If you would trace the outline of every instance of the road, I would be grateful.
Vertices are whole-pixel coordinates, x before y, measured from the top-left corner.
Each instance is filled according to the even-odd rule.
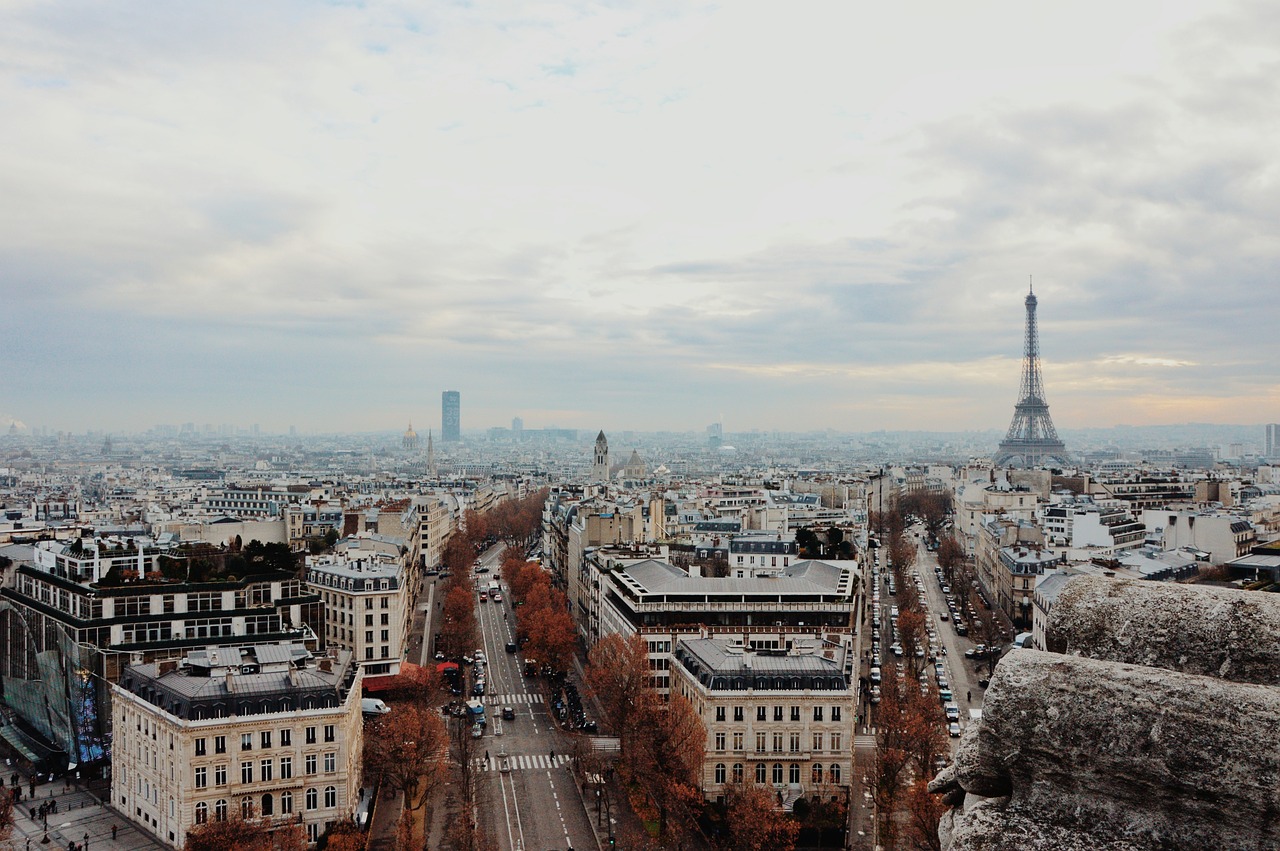
[[[952,620],[942,621],[938,614],[949,611],[935,571],[938,565],[935,553],[930,551],[919,541],[914,571],[922,578],[925,591],[923,600],[927,607],[926,629],[931,626],[937,630],[938,636],[946,652],[943,657],[955,701],[960,709],[960,724],[963,729],[969,722],[969,709],[981,709],[984,690],[979,686],[974,663],[964,657],[965,651],[976,646],[971,639],[957,635]],[[953,753],[958,740],[952,740]]]
[[[515,641],[514,618],[503,585],[503,602],[479,602],[479,591],[493,581],[502,549],[494,547],[482,560],[491,572],[474,575],[482,647],[488,660],[485,702],[490,722],[480,745],[478,795],[480,819],[485,832],[505,851],[527,851],[549,849],[595,849],[599,847],[571,769],[569,737],[561,732],[552,721],[538,680],[527,680],[522,676],[520,655],[506,652],[506,644]],[[515,720],[502,721],[503,706],[510,706],[515,712]],[[505,753],[509,771],[503,771],[500,755]]]

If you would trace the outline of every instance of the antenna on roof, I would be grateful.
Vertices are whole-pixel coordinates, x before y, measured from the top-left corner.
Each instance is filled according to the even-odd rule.
[[[1033,276],[1029,274],[1029,294],[1033,294]]]

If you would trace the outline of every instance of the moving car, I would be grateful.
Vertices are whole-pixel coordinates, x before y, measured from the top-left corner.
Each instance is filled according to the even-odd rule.
[[[502,718],[505,720],[514,720],[515,716],[513,707],[509,706],[504,706],[502,709]]]
[[[961,735],[961,729],[959,723],[954,721],[948,725],[948,732],[951,738],[959,738]]]

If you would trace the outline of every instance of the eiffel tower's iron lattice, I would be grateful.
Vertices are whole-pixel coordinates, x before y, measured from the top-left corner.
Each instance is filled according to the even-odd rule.
[[[1032,289],[1025,299],[1026,315],[1020,397],[1016,405],[1011,424],[993,459],[995,466],[1037,467],[1052,462],[1064,464],[1069,462],[1069,456],[1053,425],[1045,398],[1039,356],[1038,330],[1036,316],[1037,299]]]

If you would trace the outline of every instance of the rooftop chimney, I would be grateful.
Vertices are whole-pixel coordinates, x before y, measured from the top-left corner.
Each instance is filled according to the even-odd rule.
[[[228,693],[234,693],[235,690],[234,685],[234,676],[232,668],[226,668],[225,677],[225,685]]]

